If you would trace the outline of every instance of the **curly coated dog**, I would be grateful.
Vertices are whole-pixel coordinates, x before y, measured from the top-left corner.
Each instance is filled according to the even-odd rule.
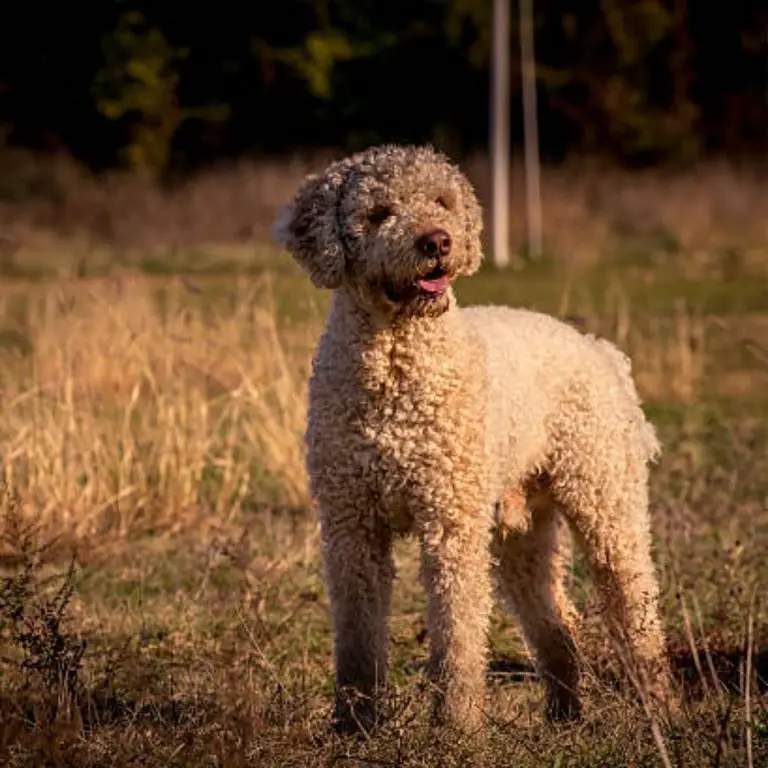
[[[580,716],[579,671],[575,640],[577,616],[567,597],[564,581],[569,562],[568,527],[584,551],[613,625],[621,631],[631,658],[651,691],[664,698],[668,679],[648,514],[648,466],[660,449],[640,407],[627,358],[615,347],[541,313],[500,307],[458,308],[451,287],[456,276],[473,274],[481,264],[481,209],[468,179],[442,155],[428,147],[381,146],[331,164],[322,174],[309,176],[277,226],[277,235],[318,287],[334,290],[329,317],[313,362],[306,441],[311,492],[320,515],[325,573],[332,611],[336,681],[335,721],[340,729],[368,728],[376,722],[376,700],[386,683],[388,627],[394,572],[392,546],[394,537],[414,533],[421,543],[421,574],[428,598],[429,669],[435,692],[435,719],[470,730],[482,722],[487,633],[494,581],[503,600],[515,616],[547,688],[547,713],[552,721]]]

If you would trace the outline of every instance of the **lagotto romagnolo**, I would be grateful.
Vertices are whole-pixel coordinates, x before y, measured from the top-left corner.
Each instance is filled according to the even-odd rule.
[[[321,521],[325,574],[332,611],[336,674],[335,721],[340,729],[373,726],[377,717],[376,703],[387,682],[388,621],[394,573],[392,546],[394,537],[413,533],[421,544],[421,574],[428,598],[429,666],[437,720],[471,730],[482,723],[488,622],[494,586],[515,617],[547,688],[547,714],[553,720],[578,717],[580,712],[577,616],[566,593],[565,577],[570,556],[569,531],[583,549],[604,601],[607,618],[617,627],[653,701],[667,697],[668,677],[651,544],[648,498],[649,463],[660,453],[654,430],[641,411],[628,360],[617,348],[545,315],[517,308],[457,306],[451,287],[456,278],[473,274],[481,264],[481,209],[469,181],[447,158],[428,147],[381,146],[331,164],[323,173],[308,176],[276,227],[279,238],[318,287],[334,290],[332,307],[312,365],[306,445],[310,487]]]

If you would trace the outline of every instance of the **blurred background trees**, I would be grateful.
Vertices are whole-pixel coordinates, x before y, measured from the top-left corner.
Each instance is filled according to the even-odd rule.
[[[222,158],[328,147],[352,150],[377,141],[432,141],[459,156],[487,145],[491,0],[265,0],[252,3],[102,2],[78,4],[5,4],[0,14],[0,119],[9,143],[45,150],[65,150],[95,170],[122,165],[162,177]],[[744,0],[726,5],[682,0],[536,0],[536,27],[541,145],[545,160],[555,162],[575,153],[599,154],[627,164],[687,163],[711,154],[748,155],[768,152],[768,8],[763,0]],[[521,141],[520,79],[516,63],[512,72],[514,145]],[[516,62],[517,38],[513,15],[512,45]]]

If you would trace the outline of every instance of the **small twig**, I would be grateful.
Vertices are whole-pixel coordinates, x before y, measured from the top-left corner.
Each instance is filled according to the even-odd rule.
[[[166,765],[170,765],[176,757],[178,755],[188,746],[187,743],[181,743],[171,754],[168,758],[165,763]]]
[[[681,592],[679,595],[679,601],[683,618],[686,637],[688,641],[695,667],[700,678],[704,689],[705,695],[708,696],[710,692],[710,687],[702,666],[695,639],[692,626],[684,597]]]
[[[251,629],[246,622],[242,613],[238,612],[238,616],[240,623],[246,634],[252,646],[260,658],[263,666],[270,674],[278,686],[280,690],[285,691],[287,690],[285,685],[276,671],[274,666],[263,651],[260,645],[253,634]]]
[[[193,603],[199,603],[208,586],[217,558],[222,552],[222,547],[215,542],[213,542],[208,549],[206,562],[198,588],[193,597]]]
[[[692,600],[702,644],[707,662],[707,665],[715,687],[720,693],[727,693],[727,689],[717,673],[704,631],[702,614],[699,603],[695,594],[696,593],[692,593]]]
[[[730,702],[730,697],[727,696],[727,688],[717,673],[704,630],[703,622],[703,618],[699,602],[694,591],[691,596],[695,613],[702,644],[710,673],[715,689],[718,693],[718,699],[725,694],[725,700]],[[728,753],[733,750],[733,745],[731,740],[730,733],[727,728],[722,731],[721,737],[724,737]],[[731,704],[729,704],[727,710],[728,717],[730,716]]]

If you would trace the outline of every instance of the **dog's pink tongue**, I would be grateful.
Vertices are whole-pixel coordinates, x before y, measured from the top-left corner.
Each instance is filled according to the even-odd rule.
[[[430,293],[442,293],[448,288],[449,280],[446,274],[440,277],[431,279],[421,279],[417,282],[420,288]]]

